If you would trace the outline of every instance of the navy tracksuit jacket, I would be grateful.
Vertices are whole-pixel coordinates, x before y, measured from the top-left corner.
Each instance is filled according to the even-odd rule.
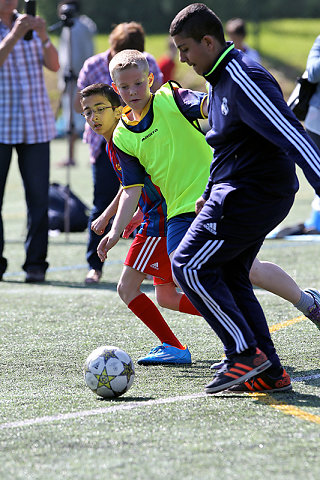
[[[320,152],[285,103],[279,86],[270,73],[229,44],[205,78],[209,83],[209,123],[211,128],[206,135],[206,140],[215,149],[207,186],[203,196],[207,200],[204,207],[193,223],[176,251],[173,260],[173,271],[180,285],[195,306],[222,340],[227,356],[239,353],[250,347],[257,346],[264,351],[275,366],[279,366],[280,362],[273,345],[263,311],[253,292],[249,277],[250,268],[267,234],[286,217],[292,205],[298,186],[298,181],[295,172],[295,163],[300,166],[316,192],[320,195]]]

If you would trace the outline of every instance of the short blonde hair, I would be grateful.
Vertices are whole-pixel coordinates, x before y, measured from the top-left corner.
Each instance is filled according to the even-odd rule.
[[[137,68],[144,72],[148,75],[149,73],[149,65],[146,58],[144,54],[137,50],[126,49],[118,53],[114,56],[110,62],[109,67],[109,71],[112,79],[116,84],[115,79],[116,73],[131,67]]]

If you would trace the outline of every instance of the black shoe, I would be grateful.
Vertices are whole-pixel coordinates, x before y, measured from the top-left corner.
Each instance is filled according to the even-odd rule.
[[[25,281],[27,283],[41,283],[45,281],[45,272],[44,272],[41,270],[31,270],[26,272],[26,276]]]
[[[254,377],[244,383],[230,387],[226,392],[237,393],[260,392],[267,393],[280,392],[285,391],[292,390],[292,387],[290,377],[284,368],[282,374],[276,377],[271,376],[267,370],[260,375]]]
[[[263,352],[256,347],[256,352],[252,355],[236,355],[226,361],[224,367],[216,372],[217,373],[209,384],[205,386],[205,392],[209,394],[216,393],[227,389],[234,385],[242,383],[265,370],[271,366],[271,362]]]

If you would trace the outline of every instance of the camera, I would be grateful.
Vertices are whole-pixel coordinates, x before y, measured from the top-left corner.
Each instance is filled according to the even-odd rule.
[[[76,16],[77,12],[77,6],[71,3],[66,3],[68,4],[62,4],[59,8],[59,16],[64,25],[68,26],[72,26],[73,24],[73,18]]]
[[[35,16],[36,14],[36,0],[26,0],[24,1],[25,9],[25,13],[29,15]],[[24,39],[25,40],[30,41],[33,37],[33,32],[34,31],[30,30],[25,34]]]

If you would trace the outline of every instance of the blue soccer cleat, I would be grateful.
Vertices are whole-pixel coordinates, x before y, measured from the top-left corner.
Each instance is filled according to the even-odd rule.
[[[189,350],[187,346],[182,349],[177,348],[170,345],[164,342],[163,344],[152,349],[148,355],[144,357],[138,359],[137,363],[140,365],[166,365],[187,364],[191,364],[191,355]]]

